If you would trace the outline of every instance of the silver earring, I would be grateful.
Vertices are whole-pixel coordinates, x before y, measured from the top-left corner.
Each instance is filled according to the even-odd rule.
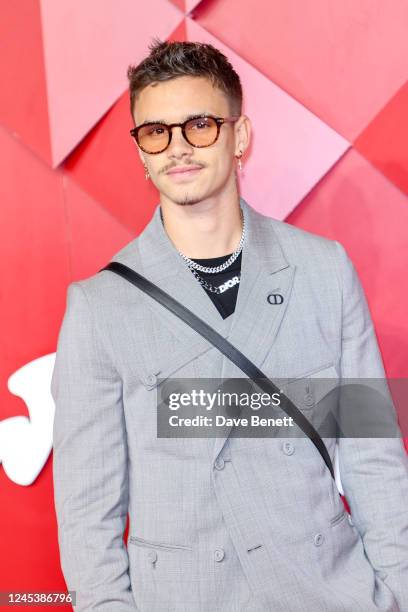
[[[242,170],[242,163],[241,159],[242,155],[242,152],[240,152],[240,154],[238,158],[238,167],[241,172]]]

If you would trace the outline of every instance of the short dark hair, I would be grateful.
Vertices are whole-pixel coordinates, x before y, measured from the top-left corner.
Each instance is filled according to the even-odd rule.
[[[166,81],[181,76],[203,76],[209,78],[213,84],[225,94],[229,103],[231,115],[240,116],[242,111],[242,89],[240,78],[227,58],[223,53],[210,44],[195,42],[164,42],[155,37],[149,46],[150,54],[138,65],[128,67],[127,74],[129,81],[130,105],[130,111],[133,119],[136,96],[149,84],[159,81]]]

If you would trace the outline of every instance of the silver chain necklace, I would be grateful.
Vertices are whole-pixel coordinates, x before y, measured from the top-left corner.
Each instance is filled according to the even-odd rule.
[[[236,250],[227,261],[220,265],[215,267],[214,266],[210,267],[203,266],[195,262],[189,258],[179,251],[178,252],[181,257],[187,262],[188,266],[192,269],[198,270],[205,273],[217,273],[222,271],[226,269],[233,264],[239,255],[242,249],[244,243],[245,237],[245,221],[242,209],[241,207],[242,231],[242,233],[240,241]]]
[[[190,268],[192,272],[202,286],[209,291],[213,293],[220,294],[222,293],[219,287],[213,285],[209,283],[199,275],[195,269]]]
[[[205,273],[218,273],[230,267],[239,256],[242,250],[245,239],[245,221],[242,209],[241,207],[242,233],[238,247],[227,261],[220,265],[215,267],[208,267],[200,265],[189,258],[179,251],[178,250],[179,255],[183,258],[194,275],[202,286],[209,291],[217,294],[221,294],[220,288],[209,283],[198,274],[197,269]]]

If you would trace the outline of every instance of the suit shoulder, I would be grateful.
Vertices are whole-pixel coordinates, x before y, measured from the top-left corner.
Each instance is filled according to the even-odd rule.
[[[283,250],[290,260],[298,264],[304,264],[309,262],[314,265],[320,261],[327,264],[327,258],[334,261],[338,256],[338,249],[343,247],[337,240],[331,239],[295,226],[289,223],[272,218],[269,218],[270,226],[277,238]]]
[[[109,262],[107,261],[101,265],[98,271],[86,277],[75,280],[70,284],[68,288],[72,285],[79,285],[89,299],[95,296],[100,297],[103,295],[110,296],[125,285],[118,276],[109,271],[103,271],[102,268]],[[139,268],[139,259],[138,236],[130,241],[118,251],[113,254],[108,261],[118,261],[135,269]]]
[[[314,244],[318,244],[323,248],[332,248],[335,246],[336,240],[328,238],[293,225],[287,222],[270,217],[268,219],[272,228],[277,235],[279,239],[285,243],[293,243],[298,246]]]

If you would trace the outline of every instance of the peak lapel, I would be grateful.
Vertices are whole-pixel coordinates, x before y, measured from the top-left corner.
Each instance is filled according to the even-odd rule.
[[[262,215],[253,209],[241,198],[241,204],[246,215],[247,238],[242,257],[241,278],[236,307],[227,340],[238,349],[260,369],[268,354],[272,350],[274,341],[286,312],[294,279],[295,266],[288,264],[273,228],[273,220]],[[236,377],[245,378],[246,374],[224,356],[221,376],[223,379]],[[232,428],[225,428],[225,435],[215,439],[213,450],[213,460],[217,457],[229,435]]]
[[[122,262],[136,270],[198,316],[219,333],[225,337],[231,324],[232,317],[223,319],[210,298],[194,276],[180,255],[167,234],[162,222],[160,214],[160,205],[157,205],[152,217],[142,233],[118,254],[115,259]],[[160,318],[166,321],[180,338],[184,338],[186,342],[193,343],[197,346],[197,353],[208,348],[208,342],[187,324],[147,294],[140,297],[145,300],[146,305]]]

